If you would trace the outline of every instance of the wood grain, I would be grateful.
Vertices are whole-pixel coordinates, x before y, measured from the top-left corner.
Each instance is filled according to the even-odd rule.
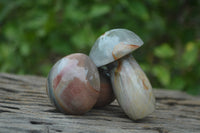
[[[111,105],[110,105],[103,108],[93,109],[84,115],[80,116],[69,115],[65,115],[57,111],[55,108],[50,102],[46,94],[46,89],[45,87],[46,79],[42,77],[30,76],[22,76],[0,73],[0,133],[24,132],[43,133],[65,132],[90,133],[101,133],[105,132],[110,133],[127,133],[131,132],[138,133],[200,133],[200,98],[188,95],[182,92],[156,89],[154,91],[157,102],[156,111],[144,119],[136,121],[130,120],[124,113],[115,100]]]

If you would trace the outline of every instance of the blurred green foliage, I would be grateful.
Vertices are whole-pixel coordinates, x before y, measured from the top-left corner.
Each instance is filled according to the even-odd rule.
[[[200,52],[200,0],[191,1],[185,0],[170,1],[150,0],[152,1],[144,0],[66,0],[36,0],[32,1],[28,0],[0,0],[0,71],[5,72],[21,74],[33,74],[46,76],[54,63],[63,56],[76,52],[89,53],[90,49],[97,38],[106,31],[115,28],[126,28],[133,31],[141,37],[145,42],[143,46],[133,53],[138,62],[147,74],[154,88],[155,87],[181,90],[193,94],[200,94],[200,66],[199,62],[200,58],[199,54]]]

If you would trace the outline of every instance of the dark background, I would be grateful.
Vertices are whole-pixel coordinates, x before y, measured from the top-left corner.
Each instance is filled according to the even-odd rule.
[[[79,52],[89,54],[90,49],[98,37],[106,31],[115,28],[126,28],[133,31],[141,37],[144,42],[143,46],[135,51],[133,54],[136,59],[148,76],[154,88],[162,88],[186,91],[191,94],[200,95],[200,18],[200,0],[176,0],[172,1],[160,0],[65,0],[0,0],[0,72],[5,72],[9,73],[46,76],[54,63],[59,59],[66,55]]]

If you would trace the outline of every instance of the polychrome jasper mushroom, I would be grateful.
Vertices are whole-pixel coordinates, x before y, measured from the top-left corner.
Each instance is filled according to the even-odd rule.
[[[130,118],[134,120],[143,118],[152,113],[155,109],[155,98],[153,94],[151,85],[148,79],[145,74],[135,60],[130,54],[133,51],[142,45],[143,45],[143,41],[136,34],[131,31],[124,29],[114,29],[109,31],[108,31],[97,39],[90,53],[90,57],[98,67],[106,65],[108,66],[110,70],[111,80],[113,88],[114,93],[118,102],[124,111]]]
[[[51,101],[56,107],[59,110],[67,114],[81,114],[85,113],[91,109],[95,104],[99,96],[100,86],[100,80],[98,71],[95,65],[91,59],[86,55],[77,53],[78,54],[72,54],[65,57],[59,60],[52,68],[48,76],[47,81],[47,92],[49,97]]]

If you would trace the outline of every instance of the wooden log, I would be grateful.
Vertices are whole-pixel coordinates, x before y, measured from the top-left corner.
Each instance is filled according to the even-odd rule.
[[[97,109],[93,109],[84,115],[80,116],[68,115],[63,114],[56,110],[54,106],[50,102],[46,94],[46,89],[45,87],[46,79],[42,77],[32,76],[20,76],[1,73],[0,76],[0,133],[25,132],[43,133],[44,132],[52,133],[57,132],[77,132],[100,133],[104,132],[111,133],[129,133],[127,132],[141,133],[200,133],[200,98],[192,96],[182,92],[157,89],[154,90],[157,102],[156,107],[156,111],[144,119],[135,121],[130,120],[124,113],[116,101],[114,101],[111,105]]]

